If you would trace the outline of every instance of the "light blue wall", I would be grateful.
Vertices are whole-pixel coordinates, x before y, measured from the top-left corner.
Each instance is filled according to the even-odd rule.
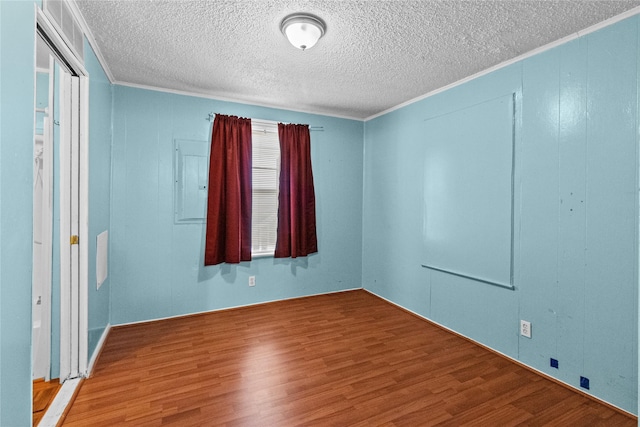
[[[362,122],[185,96],[120,86],[115,86],[111,231],[111,283],[112,324],[127,323],[280,299],[361,287],[362,231]],[[174,139],[208,141],[212,124],[206,120],[210,112],[325,127],[323,132],[312,132],[312,160],[315,186],[319,253],[296,260],[255,259],[249,263],[203,267],[204,224],[174,224],[173,177]],[[257,286],[249,288],[247,281],[249,275],[256,275]]]
[[[34,112],[34,45],[35,23],[33,2],[0,1],[0,8],[0,426],[31,426],[31,279],[33,147]]]
[[[637,414],[637,275],[637,189],[638,17],[624,22],[363,124],[353,121],[109,85],[90,48],[86,50],[90,87],[90,239],[111,226],[110,279],[95,292],[95,244],[90,245],[90,354],[108,321],[118,324],[361,286],[577,387],[580,374],[590,378],[592,394]],[[173,139],[208,140],[210,129],[207,113],[212,112],[323,126],[325,131],[312,133],[320,253],[305,260],[279,262],[267,257],[237,266],[201,267],[203,226],[173,224]],[[420,130],[426,117],[515,91],[522,95],[517,154],[518,192],[516,263],[516,291],[510,291],[426,271],[422,267],[422,188],[425,171]],[[32,2],[0,1],[0,425],[31,425],[31,255],[32,166],[34,10]],[[533,340],[518,337],[518,319],[525,318],[533,323]],[[549,356],[560,360],[560,370],[548,368]],[[248,275],[257,275],[257,287],[247,287]]]
[[[33,1],[0,1],[0,259],[0,426],[31,426],[31,287],[32,181],[33,165],[35,10]],[[87,69],[90,74],[90,237],[94,243],[97,233],[108,228],[110,201],[111,86],[89,47],[85,52]],[[90,248],[90,278],[94,281],[89,293],[90,356],[95,348],[96,340],[109,320],[109,286],[107,281],[99,291],[95,292],[95,243]],[[59,362],[59,335],[54,334],[52,345],[52,375],[57,376]],[[59,315],[59,298],[52,305],[53,328],[57,331]]]
[[[110,220],[111,192],[111,150],[112,128],[112,103],[113,87],[109,81],[89,44],[85,41],[84,53],[85,61],[85,67],[89,75],[89,162],[90,166],[89,181],[89,235],[90,243],[89,247],[88,296],[89,303],[88,318],[89,331],[88,344],[88,358],[92,356],[97,344],[110,320],[110,276],[97,291],[96,266],[96,253],[97,235],[104,231],[109,230]]]
[[[365,162],[363,236],[363,286],[373,292],[578,388],[580,376],[589,377],[592,394],[628,411],[637,413],[638,281],[637,197],[638,89],[638,17],[634,17],[365,123]],[[425,119],[514,92],[517,96],[515,195],[515,292],[422,268],[423,235],[424,138]],[[532,339],[519,337],[519,318],[532,321]],[[549,368],[549,357],[559,359],[559,369]]]

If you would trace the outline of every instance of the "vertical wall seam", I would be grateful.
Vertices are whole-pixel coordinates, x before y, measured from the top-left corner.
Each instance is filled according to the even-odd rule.
[[[634,276],[636,284],[635,288],[636,292],[636,310],[638,313],[638,329],[637,333],[638,337],[638,341],[636,347],[636,356],[637,362],[635,365],[636,382],[638,383],[638,389],[636,393],[636,399],[638,408],[637,413],[640,414],[640,384],[638,372],[638,367],[640,363],[640,294],[639,290],[640,286],[640,276],[639,272],[640,262],[640,197],[639,193],[640,189],[640,92],[640,55],[637,55],[636,68],[636,111],[635,120],[636,142],[635,146],[636,150],[636,178],[635,205],[636,209],[635,232],[636,240],[635,248],[636,254],[635,258],[637,261],[634,267]],[[636,52],[640,51],[640,20],[636,15]]]
[[[113,196],[114,182],[113,178],[114,174],[113,168],[114,160],[114,132],[115,110],[115,85],[109,80],[111,100],[111,113],[109,131],[110,131],[109,140],[110,145],[109,150],[110,163],[109,166],[109,218],[107,226],[108,226],[109,232],[113,237],[112,230],[113,206]],[[108,286],[108,317],[107,322],[110,326],[112,322],[113,305],[112,307],[112,291],[113,287],[110,280]],[[107,249],[108,253],[108,260],[112,260],[112,245],[110,244]]]
[[[511,228],[510,232],[511,236],[510,249],[510,284],[513,290],[515,288],[514,260],[515,254],[515,185],[516,163],[516,137],[517,105],[517,95],[515,91],[512,95],[512,145],[511,168]]]
[[[556,205],[558,210],[556,226],[556,246],[555,269],[555,299],[554,304],[555,306],[553,311],[554,317],[555,332],[554,337],[554,356],[558,357],[559,322],[557,312],[557,307],[560,284],[560,277],[559,266],[561,242],[560,240],[561,234],[560,228],[561,228],[562,207],[561,198],[563,197],[561,179],[561,148],[562,140],[561,136],[562,120],[562,103],[563,89],[562,85],[563,81],[562,77],[563,69],[563,55],[558,55],[558,86],[556,142],[557,175],[558,179],[557,184],[557,194]],[[562,49],[566,49],[563,45]]]
[[[589,199],[588,195],[589,183],[589,145],[590,141],[589,128],[589,73],[590,69],[589,64],[589,43],[585,39],[581,39],[580,43],[584,42],[586,44],[584,52],[585,58],[584,60],[585,64],[585,93],[584,97],[585,115],[585,127],[584,131],[585,137],[584,152],[585,150],[584,173],[585,178],[584,187],[584,199],[585,203],[584,210],[584,232],[583,273],[581,298],[582,308],[582,346],[581,353],[582,357],[581,364],[581,373],[584,373],[585,365],[585,339],[584,337],[587,326],[586,319],[586,300],[587,278],[587,266],[588,244],[589,229],[588,228],[588,211]]]

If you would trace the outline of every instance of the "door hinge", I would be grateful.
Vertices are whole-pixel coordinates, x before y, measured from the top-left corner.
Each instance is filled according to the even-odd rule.
[[[77,235],[72,235],[70,238],[70,244],[73,245],[78,245],[79,243],[79,236]]]

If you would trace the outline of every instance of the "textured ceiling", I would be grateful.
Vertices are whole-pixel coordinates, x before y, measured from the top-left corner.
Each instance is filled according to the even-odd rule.
[[[224,99],[316,113],[363,119],[460,80],[592,26],[640,5],[640,0],[616,1],[561,0],[523,1],[518,0],[368,1],[303,1],[287,0],[243,1],[107,1],[75,0],[94,36],[99,50],[116,82],[189,92]],[[307,51],[295,50],[280,32],[279,23],[288,14],[301,11],[315,14],[327,22],[327,32],[315,47]]]

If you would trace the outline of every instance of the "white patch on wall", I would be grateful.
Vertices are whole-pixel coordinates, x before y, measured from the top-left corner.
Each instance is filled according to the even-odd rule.
[[[97,236],[96,266],[97,289],[99,289],[106,279],[108,275],[108,231],[104,231]]]
[[[424,126],[425,166],[423,228],[425,268],[485,283],[513,289],[514,194],[515,110],[515,94],[511,94],[427,119]]]
[[[175,139],[174,144],[175,153],[174,160],[174,190],[175,224],[203,223],[206,217],[209,171],[208,167],[209,145],[207,141],[196,141]]]

